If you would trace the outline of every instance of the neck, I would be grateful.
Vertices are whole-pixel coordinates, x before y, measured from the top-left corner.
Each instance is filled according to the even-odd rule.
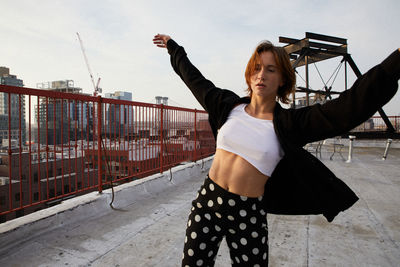
[[[275,99],[269,98],[271,99],[265,100],[267,99],[261,99],[253,95],[251,98],[251,100],[248,106],[253,115],[260,115],[269,113],[273,113],[276,103]]]

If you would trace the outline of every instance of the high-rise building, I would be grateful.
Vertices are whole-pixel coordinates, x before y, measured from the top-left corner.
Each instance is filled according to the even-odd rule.
[[[0,92],[0,146],[5,141],[4,143],[8,143],[7,140],[15,140],[11,143],[19,144],[19,140],[20,141],[25,144],[26,138],[25,111],[25,99],[24,95],[12,94]],[[23,87],[23,80],[17,78],[17,76],[10,74],[9,68],[5,67],[0,67],[0,84],[14,86]]]
[[[164,117],[162,119],[164,128],[163,137],[165,137],[168,135],[167,132],[166,127],[168,127],[169,123],[169,119],[172,114],[169,114],[173,112],[170,110],[164,110],[162,116]],[[158,96],[155,97],[156,101],[156,104],[159,105],[168,105],[168,97]],[[160,132],[160,128],[156,131]],[[161,123],[160,122],[159,128],[161,127]],[[159,133],[160,135],[162,134],[160,133]]]
[[[35,141],[41,144],[45,144],[50,145],[66,143],[71,140],[87,139],[87,135],[90,131],[89,127],[93,118],[92,112],[93,106],[87,103],[76,100],[65,100],[42,97],[40,100],[39,104],[35,109],[35,118],[40,134],[40,138],[36,137]],[[55,81],[36,84],[38,89],[45,89],[58,92],[80,94],[82,93],[82,89],[74,86],[74,80],[61,80],[59,81]]]
[[[134,110],[133,106],[129,105],[108,104],[105,108],[105,132],[112,136],[118,137],[122,137],[129,133],[129,132],[133,132],[133,124],[134,118],[133,114]],[[106,93],[104,98],[108,98],[120,100],[132,101],[132,93],[128,92],[117,91],[114,93]]]
[[[123,100],[132,101],[132,93],[130,92],[117,91],[113,93],[106,93],[105,96],[106,98],[110,98],[114,99]]]

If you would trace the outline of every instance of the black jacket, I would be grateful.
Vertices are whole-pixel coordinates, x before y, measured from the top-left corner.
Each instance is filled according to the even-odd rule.
[[[397,50],[380,64],[370,70],[356,81],[351,89],[345,91],[337,98],[322,105],[318,104],[298,109],[284,109],[277,102],[273,120],[276,133],[285,154],[266,183],[264,196],[267,213],[275,214],[301,215],[310,214],[323,214],[330,223],[338,213],[351,207],[358,199],[354,192],[331,172],[323,163],[302,147],[307,143],[339,135],[352,129],[369,118],[395,95],[400,77],[400,52]],[[241,98],[233,92],[229,90],[217,88],[211,81],[207,80],[189,60],[184,49],[171,39],[167,44],[168,51],[171,56],[172,67],[185,83],[202,106],[209,113],[209,121],[215,138],[219,128],[225,123],[231,110],[239,103],[249,103],[251,99],[247,97]]]

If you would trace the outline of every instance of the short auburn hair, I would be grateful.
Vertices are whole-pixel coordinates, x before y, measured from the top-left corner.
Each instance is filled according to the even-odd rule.
[[[261,59],[260,57],[261,53],[269,51],[273,53],[278,69],[282,75],[283,85],[278,88],[278,98],[281,102],[285,103],[289,103],[289,96],[294,90],[296,79],[294,70],[291,65],[289,56],[283,47],[279,47],[275,46],[269,41],[262,41],[256,48],[249,60],[246,68],[245,75],[246,82],[248,87],[246,90],[251,98],[252,92],[250,85],[251,76],[256,72],[256,65],[261,63]]]

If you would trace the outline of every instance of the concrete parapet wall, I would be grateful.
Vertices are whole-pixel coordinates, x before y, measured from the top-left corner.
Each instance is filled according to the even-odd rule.
[[[5,253],[22,242],[26,241],[53,229],[91,218],[99,217],[111,211],[110,203],[112,200],[112,189],[107,189],[102,193],[94,192],[67,200],[56,206],[52,207],[0,224],[0,255]],[[114,194],[115,198],[113,204],[114,209],[122,208],[131,204],[138,200],[150,195],[159,193],[168,187],[172,187],[177,184],[184,182],[190,178],[202,172],[208,172],[213,157],[210,157],[196,163],[188,163],[172,168],[171,172],[167,171],[161,174],[157,174],[114,187]]]

